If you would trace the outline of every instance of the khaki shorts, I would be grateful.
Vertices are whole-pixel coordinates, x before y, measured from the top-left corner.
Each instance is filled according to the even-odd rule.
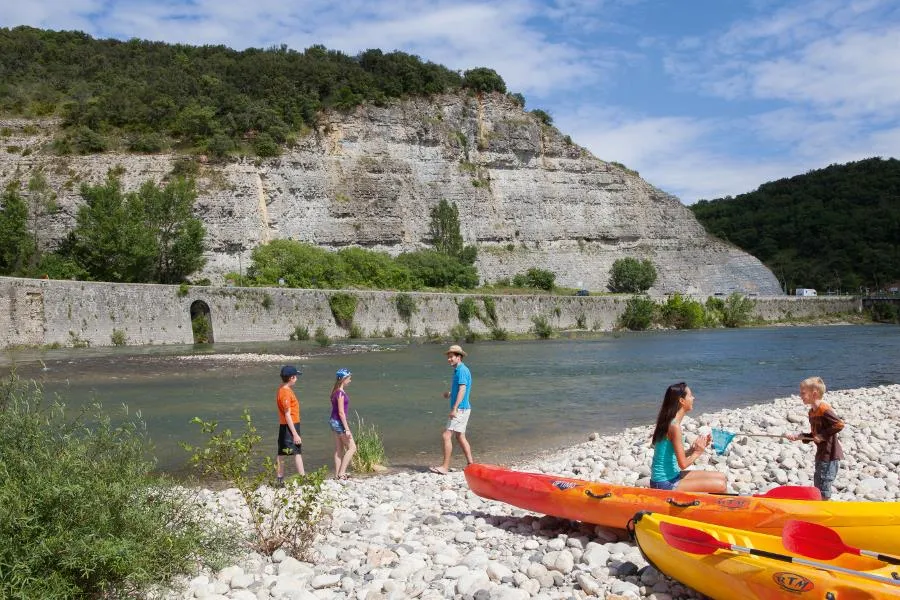
[[[472,409],[458,409],[455,417],[448,420],[446,428],[448,430],[460,433],[465,433],[471,410]]]

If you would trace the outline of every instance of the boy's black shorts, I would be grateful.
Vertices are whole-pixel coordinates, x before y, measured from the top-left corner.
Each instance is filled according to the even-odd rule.
[[[284,424],[279,426],[278,443],[278,455],[290,455],[301,454],[302,443],[294,445],[293,441],[293,437],[288,425]],[[299,436],[300,432],[299,423],[293,424]]]

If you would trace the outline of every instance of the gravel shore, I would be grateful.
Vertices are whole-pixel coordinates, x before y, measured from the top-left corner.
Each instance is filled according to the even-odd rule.
[[[278,551],[272,558],[250,553],[239,563],[217,572],[197,574],[180,592],[167,592],[163,597],[247,600],[288,599],[294,600],[438,598],[493,600],[594,598],[663,600],[702,597],[654,570],[621,531],[532,514],[500,502],[484,500],[469,491],[461,470],[442,476],[424,472],[404,472],[325,483],[336,504],[324,535],[315,543],[313,562],[301,562]],[[846,456],[836,481],[833,501],[867,500],[900,501],[900,385],[827,392],[825,398],[847,425],[840,435]],[[600,436],[563,451],[542,455],[513,468],[646,487],[652,451],[649,446],[650,423],[612,436]],[[709,451],[695,468],[726,471],[731,492],[746,494],[764,491],[778,485],[811,485],[814,447],[773,438],[738,437],[723,457]],[[797,395],[740,409],[689,415],[684,424],[687,440],[712,426],[734,432],[780,434],[809,429],[804,408]],[[242,513],[237,490],[202,491],[212,510],[223,516]]]

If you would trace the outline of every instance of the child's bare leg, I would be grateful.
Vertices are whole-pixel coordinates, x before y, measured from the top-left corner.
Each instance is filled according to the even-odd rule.
[[[346,476],[346,472],[351,464],[352,458],[357,449],[355,442],[352,437],[346,438],[346,444],[341,466],[340,476]]]
[[[302,456],[299,452],[295,456],[295,463],[297,470],[300,475],[305,475],[305,471]]]

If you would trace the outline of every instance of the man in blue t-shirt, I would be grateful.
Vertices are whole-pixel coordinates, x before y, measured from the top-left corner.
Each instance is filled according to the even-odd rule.
[[[452,439],[454,435],[465,456],[467,464],[473,464],[473,460],[470,446],[466,438],[465,433],[471,410],[469,399],[471,390],[472,380],[471,374],[468,368],[461,360],[467,355],[459,345],[452,345],[446,352],[448,362],[454,369],[451,390],[443,392],[443,397],[450,400],[450,409],[449,418],[443,434],[443,463],[439,466],[430,468],[431,472],[439,474],[445,474],[449,472],[452,449]]]

